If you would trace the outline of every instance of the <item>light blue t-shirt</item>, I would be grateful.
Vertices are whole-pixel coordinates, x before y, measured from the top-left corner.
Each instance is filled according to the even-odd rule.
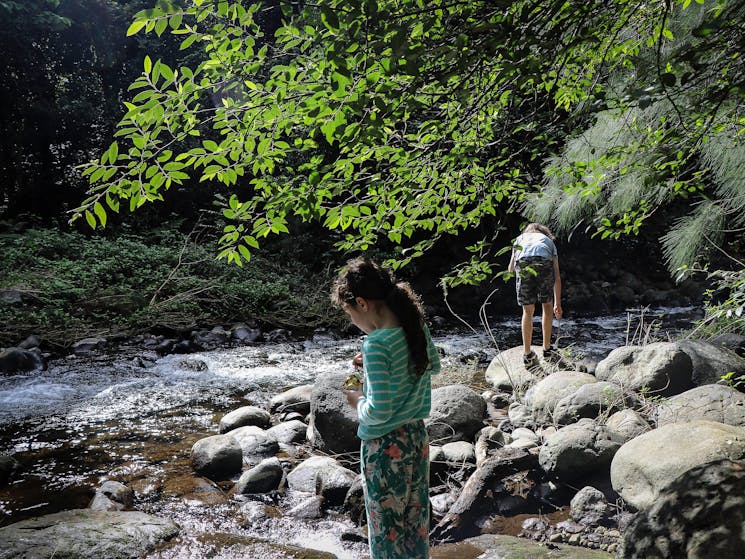
[[[539,232],[524,233],[517,237],[514,245],[515,257],[515,261],[528,257],[540,257],[548,260],[552,260],[554,256],[559,256],[554,242],[549,237]]]
[[[370,440],[386,434],[410,421],[428,417],[431,406],[431,386],[430,375],[439,373],[440,369],[439,355],[432,341],[428,328],[425,326],[429,366],[420,376],[415,373],[404,332],[401,327],[375,330],[365,338],[362,348],[364,373],[363,396],[359,399],[357,409],[359,422],[358,435],[362,440]]]

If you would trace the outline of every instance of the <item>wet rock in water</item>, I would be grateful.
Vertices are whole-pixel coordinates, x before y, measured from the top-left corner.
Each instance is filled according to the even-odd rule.
[[[239,444],[242,450],[244,463],[251,465],[256,465],[264,459],[275,456],[279,451],[279,443],[275,437],[259,427],[251,425],[237,428],[229,432],[226,436],[234,438]]]
[[[700,419],[718,422],[736,426],[745,426],[745,394],[733,388],[722,385],[711,384],[694,388],[663,401],[656,407],[655,414],[657,426]]]
[[[267,433],[275,437],[280,444],[297,444],[305,442],[307,437],[307,425],[298,419],[294,419],[282,422],[268,429],[267,428]]]
[[[131,510],[134,505],[134,491],[122,483],[110,480],[103,483],[96,491],[94,497],[89,506],[90,510],[105,511],[116,511]]]
[[[228,498],[221,488],[211,481],[205,478],[190,476],[178,476],[174,477],[169,477],[165,482],[162,489],[162,495],[177,497],[190,502],[211,506],[216,505],[222,505],[228,503]]]
[[[0,487],[8,483],[16,472],[20,469],[20,464],[12,455],[0,455]]]
[[[231,338],[242,343],[251,343],[263,341],[263,332],[258,328],[252,327],[242,324],[237,324],[232,327],[230,332]]]
[[[292,490],[322,495],[329,506],[342,505],[347,494],[358,474],[341,465],[337,460],[327,456],[313,456],[295,467],[287,476],[288,487]]]
[[[430,415],[425,421],[430,440],[442,444],[463,440],[472,441],[477,433],[483,426],[483,422],[486,412],[486,404],[479,394],[467,386],[456,384],[437,388],[432,390],[432,405]]]
[[[249,501],[241,505],[240,512],[243,518],[240,523],[243,527],[262,522],[271,517],[270,510],[270,506],[264,503],[256,501]]]
[[[219,422],[219,433],[223,434],[240,427],[253,425],[262,428],[268,428],[271,424],[271,420],[269,412],[256,406],[243,406],[226,414]]]
[[[292,340],[292,335],[290,331],[285,329],[275,329],[265,334],[265,338],[267,343],[278,343],[287,342]]]
[[[107,339],[95,337],[89,337],[75,342],[72,346],[73,352],[77,355],[84,355],[101,349],[105,347],[107,343]]]
[[[592,419],[583,419],[576,423],[563,427],[554,434],[547,438],[540,451],[539,460],[541,466],[551,477],[568,482],[607,469],[621,444],[611,438],[611,434],[604,427],[597,424]]]
[[[241,471],[243,462],[243,451],[241,445],[234,437],[227,435],[215,435],[198,440],[191,448],[191,465],[197,473],[211,479],[226,479],[236,473]]]
[[[293,411],[301,414],[304,416],[310,413],[312,391],[314,384],[308,384],[289,389],[271,398],[269,408],[272,413],[279,412],[286,412]]]
[[[323,516],[324,500],[321,495],[312,495],[286,511],[286,515],[296,518],[305,519],[318,519]]]
[[[570,505],[570,514],[573,520],[582,525],[597,525],[606,522],[612,515],[612,511],[608,502],[604,494],[594,487],[586,486],[579,491],[572,499]]]
[[[11,347],[0,352],[0,373],[13,374],[13,373],[43,369],[45,365],[43,357],[38,349],[27,350],[15,347]]]
[[[626,346],[615,349],[597,365],[596,374],[598,379],[615,383],[635,392],[647,391],[656,396],[673,396],[694,387],[692,378],[693,366],[691,358],[676,342],[656,342],[641,346]]]
[[[235,491],[240,494],[244,494],[267,493],[278,488],[284,476],[284,471],[278,458],[273,457],[261,461],[259,464],[248,470],[243,473],[235,486]]]
[[[203,350],[202,346],[190,340],[184,340],[177,342],[172,346],[171,353],[178,354],[185,354],[194,353]]]
[[[153,349],[160,355],[166,355],[172,353],[177,340],[171,339],[165,339],[158,342]]]
[[[183,359],[175,363],[175,367],[183,370],[195,372],[202,372],[208,370],[208,366],[206,362],[202,360],[198,359]]]
[[[208,331],[204,330],[192,332],[191,341],[196,345],[205,348],[213,348],[225,344],[230,339],[231,335],[228,331],[227,333],[224,328],[220,326],[217,326]]]
[[[688,559],[742,559],[745,546],[745,460],[723,460],[704,464],[688,470],[663,489],[650,508],[637,514],[625,531],[622,548],[618,557],[624,559],[666,559],[672,557],[684,557]]]
[[[638,509],[647,509],[655,503],[664,487],[688,470],[718,459],[745,460],[745,428],[714,422],[699,420],[665,425],[645,433],[623,445],[616,454],[611,465],[611,480],[613,487],[629,504]]]
[[[692,379],[694,384],[698,386],[720,382],[723,376],[732,373],[735,378],[745,374],[745,358],[738,355],[733,351],[703,340],[681,340],[675,342],[692,360]]]
[[[0,539],[3,543],[0,558],[48,559],[52,557],[60,557],[80,559],[138,559],[160,543],[177,535],[180,529],[173,521],[138,512],[96,511],[88,509],[75,509],[30,519],[0,528]]]
[[[310,405],[310,420],[308,430],[308,438],[314,448],[327,452],[337,454],[349,453],[358,451],[360,444],[357,435],[358,422],[356,411],[350,408],[344,396],[342,388],[347,373],[333,373],[320,376],[313,386]]]

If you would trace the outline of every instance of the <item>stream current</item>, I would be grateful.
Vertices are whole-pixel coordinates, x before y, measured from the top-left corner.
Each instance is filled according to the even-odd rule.
[[[219,419],[226,413],[245,404],[267,406],[271,397],[290,387],[311,383],[321,373],[349,371],[351,357],[359,350],[359,340],[314,339],[302,342],[254,345],[162,357],[137,347],[121,346],[115,354],[64,357],[51,362],[46,370],[0,377],[0,454],[12,454],[22,466],[9,485],[0,488],[0,527],[34,516],[88,506],[95,489],[108,479],[124,482],[136,491],[135,509],[174,519],[182,528],[182,537],[193,540],[166,557],[203,557],[198,536],[218,532],[238,533],[330,552],[340,559],[358,559],[366,556],[366,544],[343,542],[339,534],[355,530],[353,524],[343,516],[308,522],[280,515],[256,526],[241,521],[238,501],[193,477],[189,461],[191,446],[201,438],[216,434]],[[666,308],[634,313],[563,320],[558,330],[559,346],[570,349],[573,355],[599,360],[615,348],[647,338],[666,339],[689,327],[701,312],[694,308]],[[492,335],[465,331],[435,334],[435,343],[444,352],[443,370],[472,367],[474,375],[500,350],[519,345],[519,316],[492,323]]]

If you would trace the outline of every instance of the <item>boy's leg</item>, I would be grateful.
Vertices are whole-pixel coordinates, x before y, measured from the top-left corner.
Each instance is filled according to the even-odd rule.
[[[553,301],[550,301],[542,303],[542,333],[543,349],[545,350],[551,346],[553,311]]]
[[[531,352],[533,328],[533,314],[534,316],[535,305],[522,305],[522,311],[521,328],[524,354],[526,355]]]

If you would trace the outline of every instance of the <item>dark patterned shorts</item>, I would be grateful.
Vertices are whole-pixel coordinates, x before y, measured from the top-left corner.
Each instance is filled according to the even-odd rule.
[[[521,306],[553,301],[554,274],[553,263],[554,261],[539,257],[525,257],[516,262],[516,270],[517,280],[516,287],[518,304]]]

